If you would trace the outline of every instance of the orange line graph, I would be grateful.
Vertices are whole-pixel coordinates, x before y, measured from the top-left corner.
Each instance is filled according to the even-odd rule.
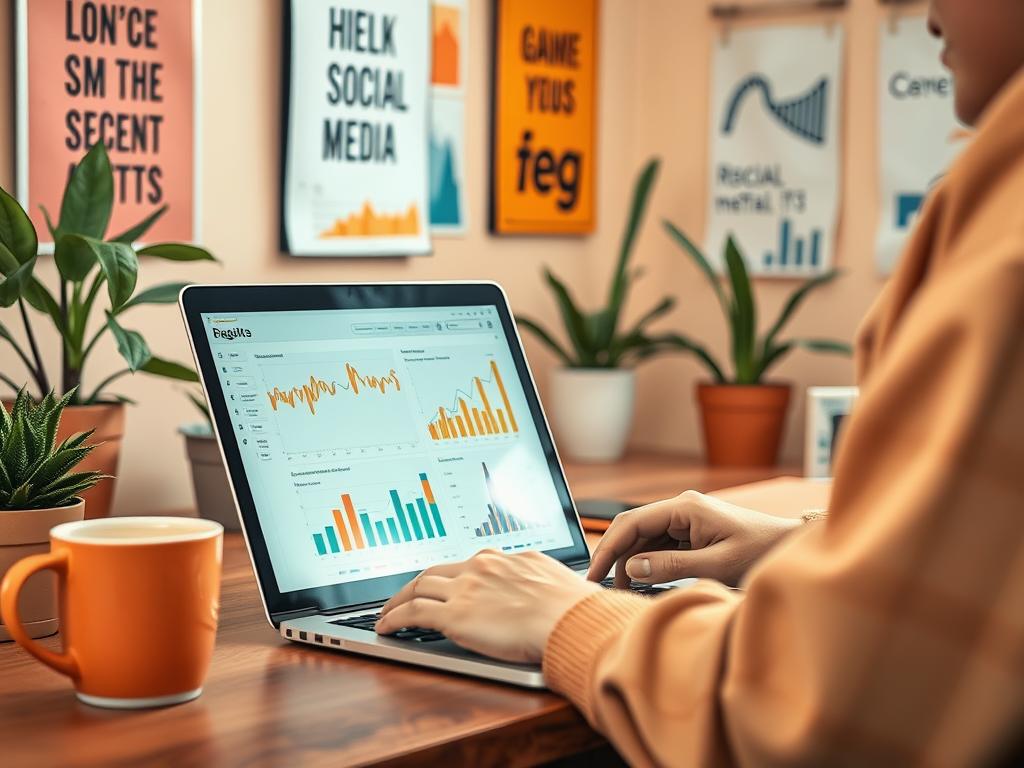
[[[487,382],[497,387],[504,408],[493,408],[484,387],[484,382],[478,377],[473,377],[473,388],[483,407],[482,411],[473,406],[470,419],[470,410],[461,392],[457,394],[457,407],[450,411],[442,406],[438,408],[437,414],[427,426],[430,436],[434,441],[491,435],[517,433],[518,425],[496,361],[490,360],[491,379]]]
[[[323,396],[335,396],[339,387],[356,395],[360,394],[360,386],[378,391],[382,394],[386,394],[388,387],[393,387],[395,391],[401,391],[401,384],[393,368],[386,376],[363,376],[350,364],[346,364],[347,385],[340,385],[335,381],[328,382],[311,375],[308,384],[286,390],[275,388],[267,393],[273,410],[277,411],[280,404],[286,404],[295,409],[297,401],[306,405],[314,416],[316,412],[316,404]]]

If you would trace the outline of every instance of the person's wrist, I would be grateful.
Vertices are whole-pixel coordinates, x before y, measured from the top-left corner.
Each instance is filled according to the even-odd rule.
[[[533,659],[536,663],[540,663],[549,640],[556,627],[563,617],[589,596],[603,589],[599,584],[580,578],[571,589],[560,590],[546,602],[547,610],[542,612],[543,618],[531,648]]]

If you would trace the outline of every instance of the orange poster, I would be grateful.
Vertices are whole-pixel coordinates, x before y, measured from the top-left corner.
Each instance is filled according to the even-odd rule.
[[[145,236],[150,241],[198,241],[196,116],[194,40],[199,0],[135,0],[130,3],[111,3],[88,0],[18,0],[18,197],[33,219],[43,246],[50,236],[39,205],[43,205],[56,224],[63,190],[72,168],[92,145],[101,140],[108,150],[114,174],[115,203],[107,235],[124,231],[166,203],[168,210]]]
[[[492,154],[491,231],[501,234],[579,234],[593,231],[595,223],[594,186],[596,175],[595,117],[597,37],[597,0],[498,0],[496,14]]]

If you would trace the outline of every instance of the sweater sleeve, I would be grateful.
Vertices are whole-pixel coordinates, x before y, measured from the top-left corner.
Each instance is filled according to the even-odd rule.
[[[990,759],[1024,720],[1024,513],[1024,256],[1015,252],[979,255],[929,284],[908,308],[865,388],[840,446],[829,519],[788,538],[748,575],[744,597],[708,581],[649,601],[603,594],[584,600],[564,617],[546,646],[545,669],[552,688],[566,694],[633,765],[645,766],[835,766],[976,765]]]

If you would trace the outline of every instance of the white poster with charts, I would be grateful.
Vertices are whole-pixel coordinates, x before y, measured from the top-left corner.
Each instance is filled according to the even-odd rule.
[[[881,23],[879,73],[879,170],[881,207],[876,246],[876,268],[880,274],[887,275],[893,271],[925,197],[963,147],[969,134],[955,119],[952,75],[940,64],[942,41],[930,37],[924,17],[916,16]]]
[[[284,129],[281,249],[298,256],[385,256],[429,253],[428,134],[430,124],[431,8],[429,0],[377,0],[363,8],[339,5],[329,0],[289,0],[286,5],[284,102],[287,106]]]
[[[710,114],[711,153],[706,256],[717,269],[723,269],[725,244],[733,236],[752,275],[789,277],[810,276],[827,271],[833,260],[840,191],[839,140],[843,31],[840,26],[813,25],[776,27],[733,31],[715,41]]]

